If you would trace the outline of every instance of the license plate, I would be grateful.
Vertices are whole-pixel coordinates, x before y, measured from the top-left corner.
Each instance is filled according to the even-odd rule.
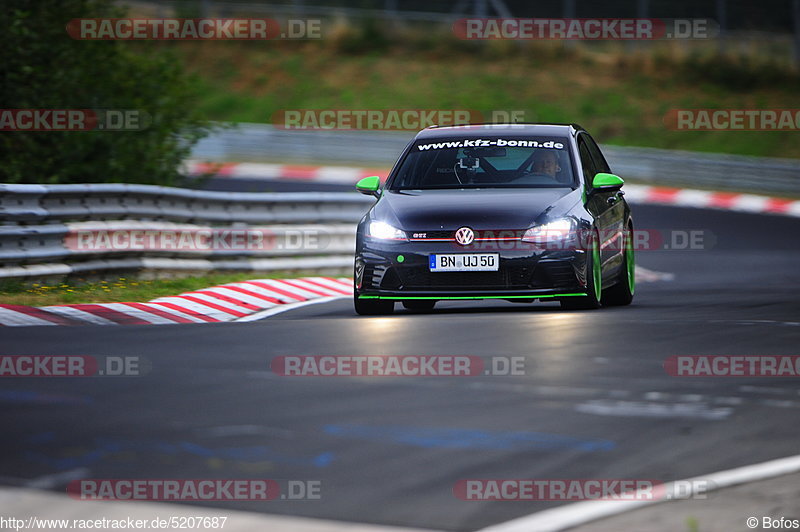
[[[436,254],[429,256],[429,267],[431,272],[477,271],[499,271],[499,254]]]

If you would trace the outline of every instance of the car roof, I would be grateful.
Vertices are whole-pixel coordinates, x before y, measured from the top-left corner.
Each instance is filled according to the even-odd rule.
[[[576,124],[556,124],[504,123],[494,124],[473,124],[453,126],[432,126],[421,131],[416,135],[416,139],[430,139],[450,137],[457,137],[477,138],[482,136],[491,135],[536,136],[555,136],[559,137],[574,136],[579,131],[583,131],[582,127]]]

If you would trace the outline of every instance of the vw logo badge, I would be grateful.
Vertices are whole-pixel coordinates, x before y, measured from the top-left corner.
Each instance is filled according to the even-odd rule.
[[[458,244],[464,246],[468,245],[472,243],[474,239],[474,231],[468,227],[462,227],[457,230],[455,234],[455,238]]]

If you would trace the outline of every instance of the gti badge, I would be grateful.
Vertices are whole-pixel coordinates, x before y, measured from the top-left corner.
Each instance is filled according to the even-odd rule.
[[[474,239],[474,234],[473,230],[468,227],[461,227],[456,231],[455,236],[456,242],[463,246],[468,245],[472,243]]]

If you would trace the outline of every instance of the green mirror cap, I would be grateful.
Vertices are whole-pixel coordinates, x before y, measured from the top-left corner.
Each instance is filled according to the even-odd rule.
[[[624,182],[620,177],[613,174],[607,173],[597,173],[594,177],[592,183],[592,188],[617,188],[622,186]]]
[[[370,176],[362,179],[358,181],[356,185],[356,189],[360,191],[365,191],[374,192],[378,190],[380,186],[380,176]]]

